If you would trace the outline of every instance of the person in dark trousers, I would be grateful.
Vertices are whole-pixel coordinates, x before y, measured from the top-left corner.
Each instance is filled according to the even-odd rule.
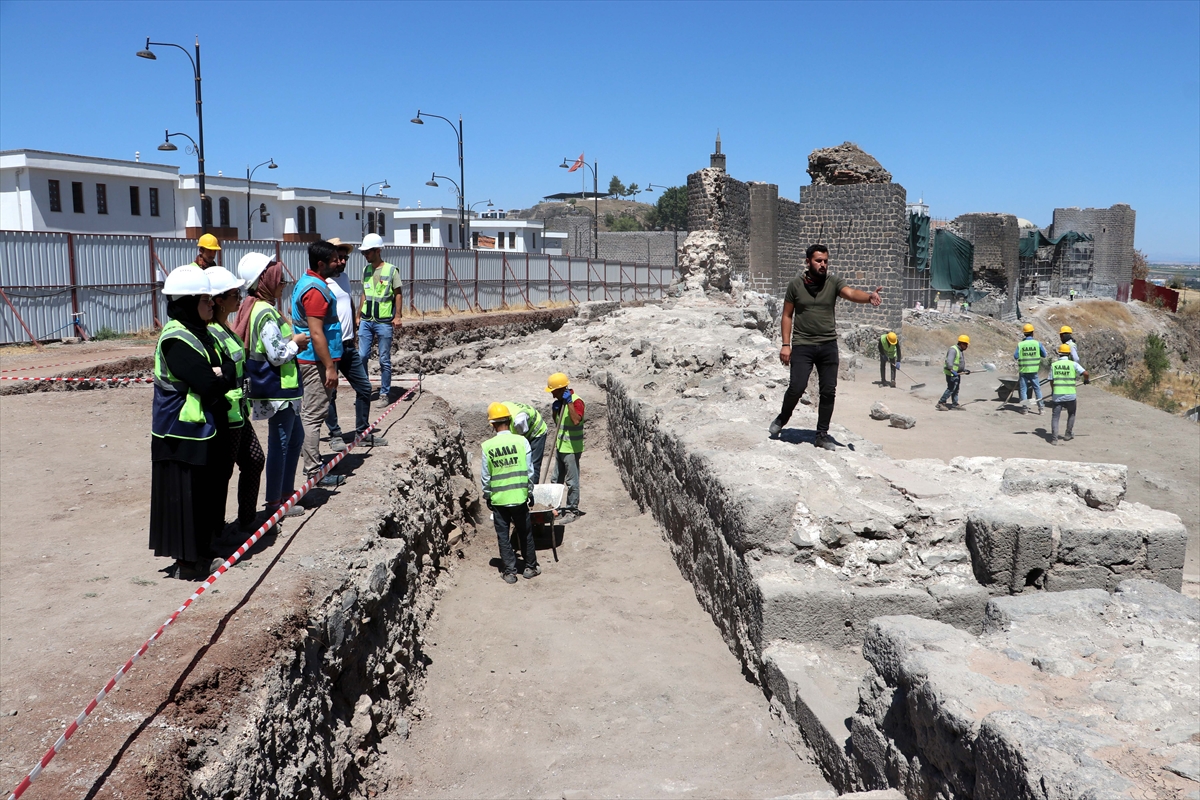
[[[899,336],[894,332],[889,332],[881,336],[878,343],[879,347],[880,367],[880,385],[887,385],[892,388],[896,388],[896,374],[898,366],[902,360],[902,350]],[[891,368],[889,381],[884,370],[889,363]]]
[[[1059,358],[1051,364],[1052,392],[1052,419],[1050,443],[1056,445],[1064,441],[1072,440],[1077,407],[1077,380],[1081,375],[1085,384],[1090,382],[1089,372],[1073,358],[1070,345],[1064,342],[1058,348]],[[1060,439],[1058,434],[1061,412],[1065,409],[1067,413],[1065,436]]]
[[[947,383],[947,387],[936,406],[937,410],[961,410],[963,406],[959,405],[959,391],[961,383],[961,375],[970,374],[970,370],[965,368],[965,352],[968,348],[970,343],[969,336],[964,334],[958,337],[956,344],[949,348],[943,368]]]
[[[484,500],[492,515],[504,571],[503,578],[509,585],[517,582],[517,563],[510,536],[514,532],[520,541],[526,566],[523,574],[526,579],[531,579],[542,573],[537,559],[529,508],[533,502],[534,475],[529,442],[511,430],[511,413],[504,403],[492,402],[488,408],[488,419],[496,435],[482,443],[481,481]]]
[[[1070,358],[1078,364],[1080,361],[1077,346],[1073,336],[1073,329],[1069,326],[1064,325],[1060,329],[1059,333],[1060,337],[1060,344],[1068,344],[1070,351]]]
[[[149,545],[156,555],[175,559],[170,576],[186,580],[203,580],[213,567],[213,541],[222,531],[228,484],[219,477],[230,447],[227,392],[236,386],[234,363],[222,358],[208,329],[213,310],[209,281],[203,270],[189,264],[171,271],[164,283],[169,321],[160,334],[154,358],[154,389],[150,447],[152,460]]]
[[[790,382],[784,396],[780,413],[768,427],[771,438],[777,437],[790,418],[806,388],[813,368],[817,370],[819,385],[818,421],[814,443],[817,447],[829,448],[833,446],[828,433],[834,407],[839,360],[838,353],[835,307],[838,297],[857,303],[881,305],[880,287],[871,293],[852,288],[840,276],[828,274],[829,256],[828,247],[814,243],[806,249],[806,270],[790,282],[786,292],[782,318],[782,344],[779,357],[782,364],[791,368]]]

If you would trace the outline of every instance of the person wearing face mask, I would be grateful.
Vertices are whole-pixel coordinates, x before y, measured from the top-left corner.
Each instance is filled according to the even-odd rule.
[[[210,283],[205,272],[191,264],[172,270],[162,289],[168,297],[168,322],[163,328],[155,350],[151,450],[152,465],[149,546],[157,556],[174,558],[171,576],[189,581],[207,577],[213,557],[212,540],[222,532],[225,494],[220,465],[229,449],[228,392],[236,386],[235,364],[222,357],[207,327],[214,314]]]
[[[839,361],[835,312],[838,297],[857,303],[881,305],[880,287],[871,293],[852,288],[839,276],[828,273],[829,253],[825,245],[813,244],[806,249],[806,270],[792,280],[786,292],[781,324],[783,342],[779,356],[781,363],[790,367],[790,382],[784,396],[780,413],[769,426],[769,437],[776,438],[787,423],[806,388],[812,371],[816,368],[819,384],[818,418],[814,440],[814,446],[831,449],[834,445],[829,436],[829,428],[834,408]]]

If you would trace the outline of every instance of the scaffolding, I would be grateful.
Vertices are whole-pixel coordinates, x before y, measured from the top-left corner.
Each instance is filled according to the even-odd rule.
[[[1060,240],[1055,244],[1038,246],[1033,256],[1022,255],[1020,259],[1020,293],[1022,297],[1035,295],[1059,297],[1068,295],[1073,288],[1077,294],[1090,294],[1093,289],[1094,267],[1094,241],[1071,236]]]

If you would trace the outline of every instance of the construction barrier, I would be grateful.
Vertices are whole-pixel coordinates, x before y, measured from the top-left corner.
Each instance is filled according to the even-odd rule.
[[[421,383],[419,379],[410,390],[394,402],[341,452],[328,462],[289,497],[285,503],[269,518],[212,574],[203,582],[181,606],[144,642],[70,724],[54,744],[9,796],[9,800],[17,800],[39,776],[44,769],[122,678],[168,627],[267,533],[303,497],[373,430],[400,404],[421,390]]]

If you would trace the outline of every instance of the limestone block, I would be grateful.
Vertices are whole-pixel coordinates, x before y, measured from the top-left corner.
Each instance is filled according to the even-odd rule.
[[[1095,588],[1108,590],[1113,588],[1120,580],[1120,576],[1104,566],[1098,564],[1078,566],[1069,566],[1055,563],[1047,575],[1044,588],[1050,592],[1059,592]]]
[[[867,557],[872,563],[883,564],[892,564],[897,562],[903,554],[904,550],[902,543],[898,541],[884,541],[876,548],[869,553]]]
[[[970,512],[967,521],[967,544],[971,552],[974,574],[981,584],[999,584],[1015,594],[1021,592],[1027,584],[1031,585],[1050,569],[1053,546],[1053,528],[1048,522],[1021,507],[1002,505]]]
[[[1005,466],[1002,482],[1002,489],[1006,494],[1015,495],[1036,491],[1048,491],[1065,490],[1073,492],[1091,507],[1107,511],[1115,509],[1125,495],[1128,477],[1128,468],[1123,465],[1111,464],[1046,461],[1034,459],[1010,459],[1004,462]]]
[[[1116,589],[1116,597],[1125,602],[1136,603],[1139,607],[1138,616],[1151,621],[1175,623],[1183,623],[1183,629],[1200,624],[1200,600],[1182,594],[1164,586],[1161,582],[1141,579],[1129,579],[1121,582]]]
[[[764,642],[779,639],[798,642],[807,641],[835,647],[849,646],[859,642],[872,619],[883,615],[910,614],[926,617],[936,616],[937,602],[926,592],[920,589],[902,586],[862,587],[849,585],[815,575],[812,580],[803,583],[783,576],[768,575],[758,578],[758,586],[762,601],[762,635]]]
[[[905,429],[910,429],[916,426],[916,419],[912,416],[896,413],[890,414],[890,427]]]
[[[1104,589],[1088,589],[1075,591],[1038,593],[1034,595],[993,598],[986,604],[984,630],[990,632],[1009,630],[1015,625],[1027,623],[1036,627],[1045,625],[1049,621],[1064,623],[1091,621],[1105,611],[1112,604],[1112,598]]]
[[[1058,560],[1066,564],[1085,565],[1137,564],[1141,560],[1142,532],[1134,529],[1110,527],[1097,527],[1076,523],[1061,527]]]
[[[1146,567],[1153,571],[1179,569],[1183,567],[1187,544],[1187,530],[1177,516],[1163,512],[1156,512],[1155,517],[1172,517],[1172,520],[1153,520],[1144,531],[1146,546]]]
[[[876,420],[886,420],[890,418],[891,413],[887,406],[879,401],[875,401],[871,407],[869,413],[870,418]]]

